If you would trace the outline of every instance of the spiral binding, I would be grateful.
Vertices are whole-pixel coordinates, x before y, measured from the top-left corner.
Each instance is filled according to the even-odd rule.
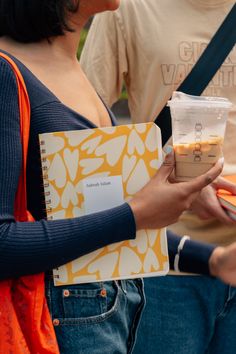
[[[41,158],[42,172],[43,182],[44,192],[44,196],[46,208],[47,220],[53,220],[53,215],[50,215],[52,212],[51,202],[52,203],[50,196],[50,185],[48,179],[48,174],[47,159],[44,155],[46,154],[46,150],[44,146],[45,146],[45,142],[44,140],[40,140],[40,150]]]
[[[53,274],[52,275],[53,279],[60,280],[61,276],[60,278],[59,269],[59,267],[53,269]]]
[[[40,139],[40,148],[41,162],[42,170],[43,184],[44,194],[45,204],[46,210],[47,220],[53,220],[52,208],[51,204],[52,204],[50,188],[50,184],[48,178],[48,173],[47,158],[45,157],[46,151],[45,145],[45,141]],[[60,267],[55,267],[51,273],[50,271],[50,277],[55,280],[60,281],[61,278],[60,273]]]

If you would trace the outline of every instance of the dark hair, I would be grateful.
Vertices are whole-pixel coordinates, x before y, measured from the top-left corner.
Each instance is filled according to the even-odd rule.
[[[10,37],[17,41],[26,43],[29,42],[37,42],[43,39],[48,39],[54,36],[63,35],[67,31],[74,31],[68,24],[68,13],[77,11],[79,4],[79,0],[75,1],[76,0],[0,0],[0,37],[5,35]]]

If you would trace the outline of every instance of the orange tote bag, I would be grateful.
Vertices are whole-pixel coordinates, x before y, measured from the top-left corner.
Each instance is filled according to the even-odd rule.
[[[25,276],[15,279],[0,281],[0,354],[58,354],[59,351],[53,326],[46,302],[45,293],[44,273],[39,273],[41,274]],[[4,58],[9,62],[15,74],[18,88],[19,107],[20,115],[20,124],[22,143],[22,157],[23,155],[22,169],[15,201],[15,219],[18,221],[34,221],[33,218],[27,210],[26,183],[26,167],[30,120],[30,106],[27,92],[23,78],[16,65],[9,57],[0,52],[0,56]]]

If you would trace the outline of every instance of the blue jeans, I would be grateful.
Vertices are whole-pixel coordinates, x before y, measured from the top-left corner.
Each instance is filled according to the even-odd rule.
[[[76,285],[72,285],[55,287],[50,279],[46,283],[46,294],[61,354],[124,354],[131,353],[135,342],[137,329],[142,310],[145,304],[142,279],[111,282],[101,282]]]
[[[206,354],[236,354],[236,289],[228,286],[216,279],[210,277],[200,276],[167,276],[158,278],[149,278],[144,280],[146,299],[147,303],[143,314],[141,323],[139,327],[137,339],[133,354]]]

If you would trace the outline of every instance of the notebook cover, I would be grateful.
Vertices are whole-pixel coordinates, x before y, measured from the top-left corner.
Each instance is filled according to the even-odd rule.
[[[162,163],[162,150],[160,129],[153,123],[143,123],[112,127],[39,134],[43,175],[45,199],[47,210],[47,218],[53,220],[80,216],[86,214],[85,195],[85,188],[91,180],[96,182],[102,178],[111,178],[120,179],[123,191],[123,200],[128,201],[137,191],[141,189],[156,172]],[[165,229],[159,230],[141,230],[137,232],[137,236],[135,240],[121,242],[104,247],[58,268],[53,270],[55,286],[60,285],[142,277],[148,276],[165,275],[169,269],[167,242]]]
[[[217,196],[222,206],[226,209],[230,216],[231,217],[234,219],[236,219],[236,195],[233,195],[229,192],[222,189],[221,189],[217,191]],[[224,178],[225,178],[232,182],[236,184],[236,175],[232,175],[230,176],[224,176]]]

